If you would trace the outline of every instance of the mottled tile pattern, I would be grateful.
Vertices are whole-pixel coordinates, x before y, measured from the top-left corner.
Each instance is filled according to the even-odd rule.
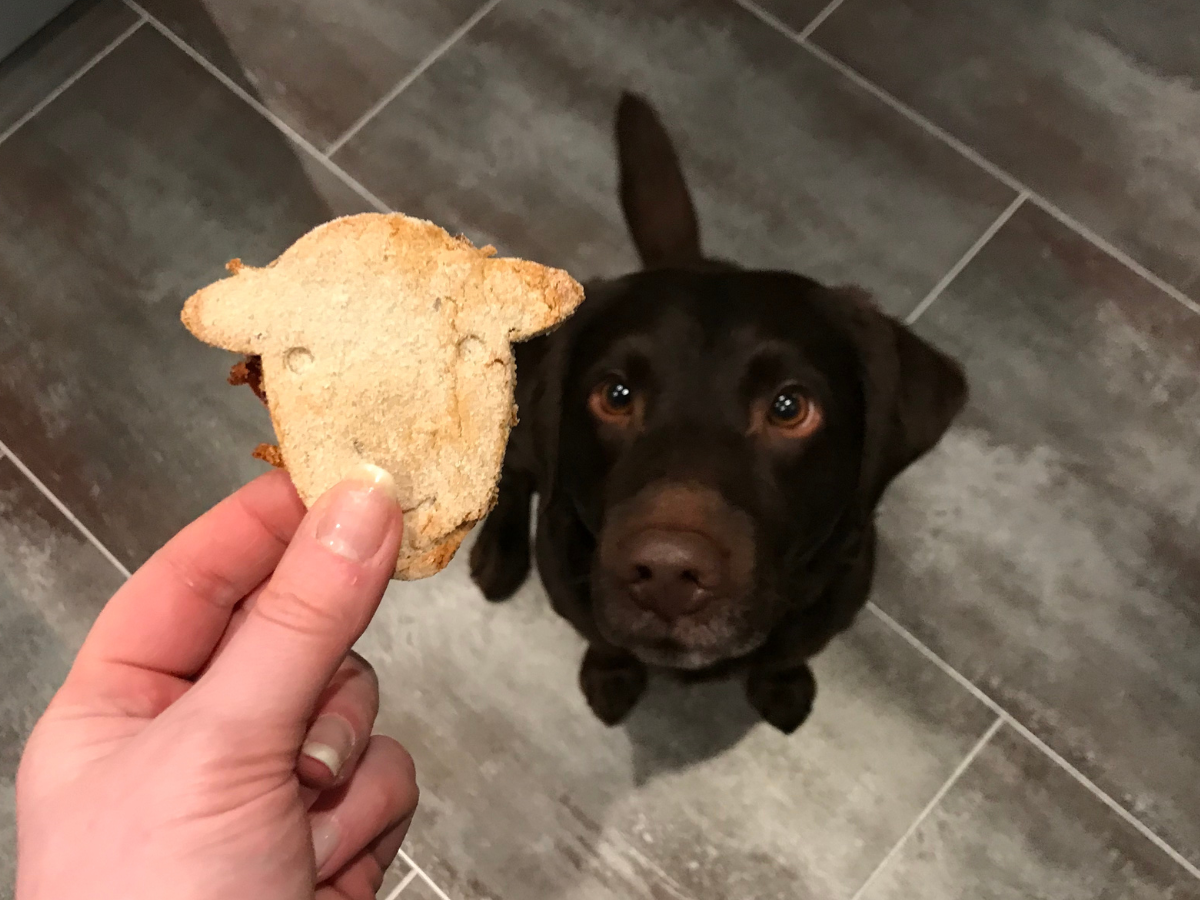
[[[146,9],[315,144],[324,149],[411,72],[483,4],[483,0],[292,0],[282,3],[277,0],[143,0]]]
[[[0,134],[5,132],[70,76],[106,47],[138,19],[120,0],[79,0],[0,64]]]
[[[818,660],[820,693],[813,719],[790,739],[757,722],[737,684],[685,688],[657,683],[625,729],[607,730],[592,717],[575,682],[582,650],[569,628],[550,611],[540,587],[530,583],[511,604],[487,605],[470,586],[462,553],[448,572],[431,581],[394,585],[359,649],[377,666],[382,690],[380,728],[404,741],[417,761],[423,802],[408,843],[411,855],[455,899],[518,898],[528,900],[636,900],[665,897],[823,898],[846,895],[866,878],[993,718],[985,708],[870,615]]]
[[[65,676],[74,655],[98,610],[122,581],[122,576],[7,459],[0,455],[0,686],[0,848],[0,898],[11,898],[14,869],[13,785],[21,751],[32,727]]]
[[[1008,0],[847,0],[815,31],[814,40],[1008,170],[1164,277],[1200,299],[1200,115],[1200,5],[1191,0]]]
[[[991,741],[870,886],[861,900],[1088,900],[1193,900],[1200,897],[1200,884],[1069,775],[1012,730],[1004,728]]]
[[[1200,318],[1153,288],[1042,213],[1026,206],[1008,223],[919,322],[920,330],[965,361],[973,389],[972,406],[938,452],[900,482],[887,503],[876,601],[1190,858],[1200,862],[1200,578],[1196,539],[1200,525]]]
[[[621,89],[644,90],[659,107],[678,144],[699,206],[701,227],[710,251],[753,265],[796,268],[833,281],[854,280],[878,291],[885,306],[901,313],[910,310],[1007,205],[1013,194],[727,0],[554,0],[506,0],[334,157],[385,201],[519,254],[566,266],[578,275],[620,274],[635,261],[620,221],[611,135],[613,111]]]
[[[263,467],[247,455],[257,442],[271,438],[266,413],[247,390],[232,390],[223,381],[231,357],[199,343],[182,328],[178,314],[188,293],[222,274],[222,264],[232,256],[264,264],[310,227],[336,214],[363,209],[362,202],[325,170],[311,163],[250,108],[152,29],[142,28],[0,148],[0,381],[0,436],[124,562],[135,566],[178,528]]]

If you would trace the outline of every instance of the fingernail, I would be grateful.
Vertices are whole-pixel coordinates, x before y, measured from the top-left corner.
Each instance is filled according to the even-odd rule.
[[[334,854],[341,839],[341,830],[334,818],[330,817],[312,821],[312,838],[316,872],[320,875],[322,869]]]
[[[309,731],[301,750],[301,755],[310,757],[326,766],[336,778],[354,750],[355,736],[352,725],[340,716],[332,714],[319,716]]]
[[[399,509],[394,479],[384,469],[364,463],[342,483],[333,489],[333,497],[318,523],[316,537],[336,554],[355,562],[366,562],[379,550],[390,526]]]

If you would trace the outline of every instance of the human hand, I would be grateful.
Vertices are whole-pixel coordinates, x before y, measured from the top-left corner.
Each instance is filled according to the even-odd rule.
[[[367,469],[318,500],[308,516],[285,473],[269,473],[246,486],[182,531],[129,579],[101,612],[63,685],[30,736],[17,776],[18,900],[252,898],[256,900],[365,900],[373,897],[416,808],[417,791],[411,758],[395,740],[370,734],[379,704],[374,671],[350,651],[379,604],[398,555],[402,525],[391,479],[380,470]]]

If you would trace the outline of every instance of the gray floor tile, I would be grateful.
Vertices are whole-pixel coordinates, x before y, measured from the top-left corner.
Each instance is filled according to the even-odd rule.
[[[125,563],[135,566],[188,520],[263,468],[247,454],[257,441],[271,437],[265,412],[248,391],[228,388],[223,379],[231,358],[192,339],[178,320],[188,293],[222,274],[223,261],[236,255],[258,265],[269,260],[310,227],[339,213],[362,210],[362,203],[323,169],[313,165],[251,109],[151,28],[142,29],[0,147],[0,337],[0,436]]]
[[[0,456],[0,685],[4,685],[0,697],[0,897],[11,898],[14,875],[15,828],[13,814],[13,784],[21,752],[29,733],[63,678],[95,615],[123,578],[7,459]]]
[[[484,0],[304,0],[282,3],[277,0],[144,0],[145,8],[319,147],[323,149],[399,83],[482,5]]]
[[[1009,728],[1000,731],[866,891],[862,900],[1005,900],[1179,900],[1200,898],[1200,884],[1063,770]]]
[[[1044,216],[1023,209],[924,316],[921,328],[969,364],[975,401],[942,449],[899,483],[886,502],[877,601],[1193,860],[1200,862],[1200,625],[1194,539],[1200,520],[1200,320]],[[866,878],[990,722],[988,712],[871,615],[818,660],[818,711],[801,733],[786,739],[755,723],[737,687],[658,685],[625,729],[603,730],[588,713],[574,681],[581,648],[532,584],[511,605],[489,607],[469,585],[463,558],[430,582],[395,586],[361,645],[382,676],[382,726],[416,755],[425,794],[408,848],[455,900],[620,900],[846,897]],[[502,247],[591,274],[620,272],[633,263],[617,210],[609,123],[619,90],[636,87],[656,100],[680,144],[712,250],[748,262],[866,283],[893,311],[907,312],[1010,200],[1009,192],[730,2],[506,0],[339,155],[390,202]],[[177,322],[182,300],[233,255],[263,263],[311,225],[363,204],[155,31],[142,29],[0,148],[0,435],[127,564],[135,565],[182,524],[261,468],[246,455],[270,427],[250,393],[223,385],[227,356],[196,343]],[[817,33],[831,47],[1156,268],[1186,285],[1195,276],[1200,218],[1192,156],[1197,13],[1183,0],[1107,3],[851,0]],[[1046,759],[1004,730],[874,885],[870,897],[1197,897],[1195,882]],[[149,7],[305,134],[322,141],[348,124],[475,8],[473,3],[151,1]],[[0,462],[0,645],[0,685],[0,839],[11,848],[12,774],[23,738],[119,576],[7,462]],[[23,62],[0,67],[0,130],[133,21],[117,2],[83,4]],[[803,18],[824,4],[767,2],[779,16]],[[11,880],[11,852],[0,851],[0,885]],[[435,896],[416,881],[404,897]]]
[[[1004,167],[1176,285],[1200,297],[1200,171],[1195,164],[1200,145],[1200,6],[1191,0],[1008,0],[848,0],[815,32],[815,41]]]
[[[518,254],[565,266],[581,277],[624,272],[634,263],[619,217],[611,133],[614,108],[621,89],[645,91],[660,107],[681,148],[710,250],[749,265],[796,268],[829,280],[855,280],[877,291],[890,310],[909,311],[1006,206],[1013,194],[734,4],[720,0],[579,0],[568,2],[505,0],[335,157],[387,202]]]
[[[1012,219],[919,321],[919,329],[966,362],[974,399],[960,423],[934,455],[899,482],[886,503],[876,600],[1189,858],[1200,862],[1200,611],[1200,576],[1195,541],[1200,515],[1200,317],[1157,291],[1040,212],[1027,206]]]
[[[4,132],[136,21],[136,16],[119,0],[79,0],[0,64],[0,133]]]
[[[378,669],[382,693],[379,728],[406,743],[417,762],[423,801],[408,841],[409,854],[456,900],[618,900],[661,898],[822,898],[846,895],[866,878],[987,727],[992,716],[870,614],[819,658],[816,668],[821,691],[813,718],[793,738],[784,737],[755,721],[737,684],[685,687],[656,683],[625,729],[607,730],[591,716],[575,683],[581,648],[567,626],[551,613],[540,587],[529,583],[511,604],[488,605],[470,585],[462,553],[447,572],[429,581],[393,585],[360,648]]]

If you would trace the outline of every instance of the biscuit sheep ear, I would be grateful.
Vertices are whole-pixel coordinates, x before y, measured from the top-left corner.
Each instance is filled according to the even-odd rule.
[[[243,267],[237,259],[228,265],[231,275],[198,291],[187,300],[181,314],[182,321],[191,333],[206,343],[236,352],[249,354],[259,352],[253,337],[267,331],[272,308],[264,299],[270,294],[264,291],[269,270]]]
[[[482,316],[501,322],[507,329],[507,339],[511,342],[519,342],[549,330],[572,313],[583,298],[583,288],[564,271],[523,260],[511,258],[494,258],[485,260]]]

